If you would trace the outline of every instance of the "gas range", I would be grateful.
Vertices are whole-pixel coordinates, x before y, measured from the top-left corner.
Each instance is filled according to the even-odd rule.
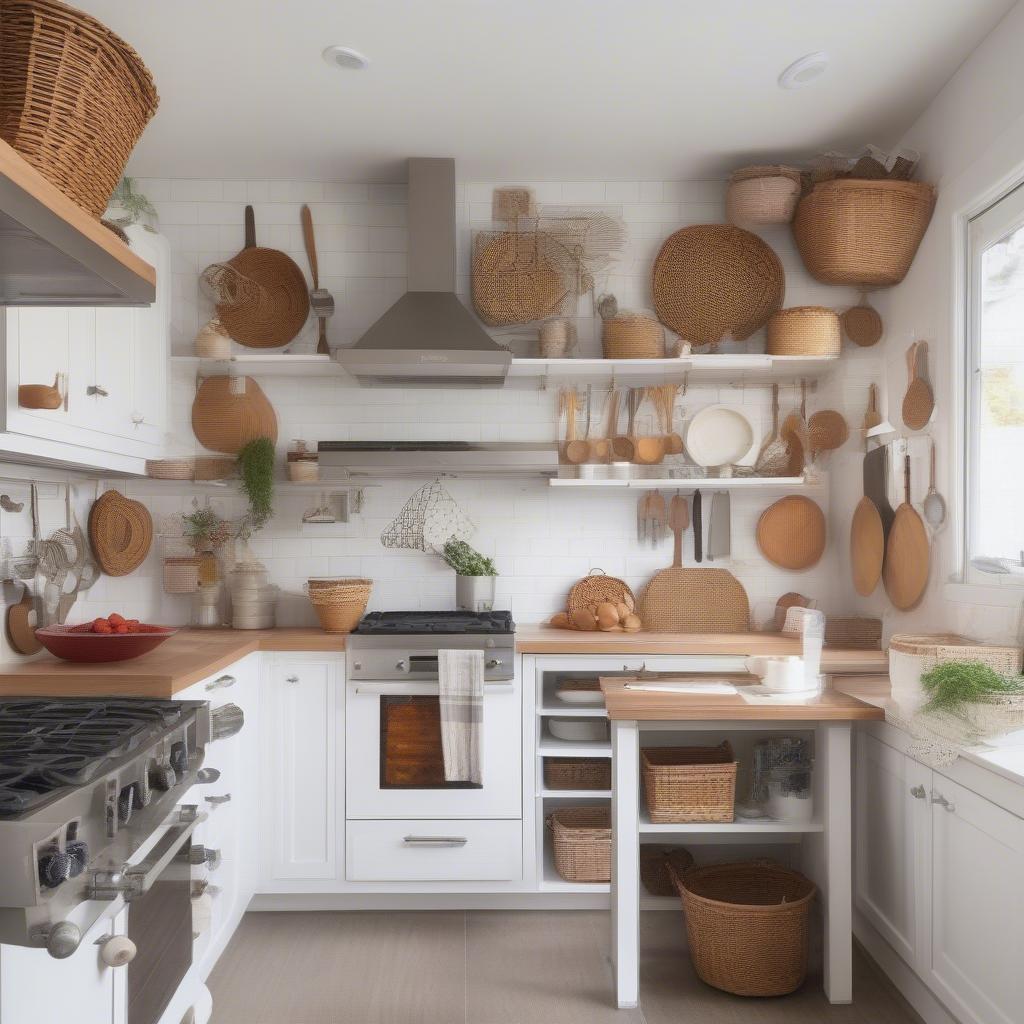
[[[211,711],[206,702],[139,699],[95,698],[54,699],[0,699],[0,941],[22,945],[44,945],[57,957],[71,955],[82,933],[104,912],[104,905],[122,896],[127,902],[145,893],[165,863],[187,840],[202,817],[195,807],[177,803],[196,782],[214,782],[219,773],[202,767],[208,742],[235,733],[243,726],[241,709],[228,704]],[[159,860],[128,867],[135,853],[152,845]]]
[[[476,613],[465,611],[400,611],[396,612],[374,612],[364,616],[355,630],[354,635],[475,635],[514,634],[515,627],[510,611],[497,611]]]

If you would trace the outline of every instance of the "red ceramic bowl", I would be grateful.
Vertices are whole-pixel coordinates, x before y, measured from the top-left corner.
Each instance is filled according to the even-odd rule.
[[[179,630],[169,627],[158,627],[154,630],[131,634],[99,634],[73,631],[71,627],[64,625],[56,625],[35,630],[35,635],[47,650],[58,658],[78,663],[99,663],[129,660],[148,653]]]

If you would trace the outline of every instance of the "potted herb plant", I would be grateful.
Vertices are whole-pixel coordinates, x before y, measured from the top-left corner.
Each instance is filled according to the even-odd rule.
[[[193,499],[193,511],[182,516],[182,533],[194,549],[200,558],[199,573],[200,584],[212,584],[218,580],[216,551],[231,538],[231,527],[216,511],[208,506],[200,507],[197,500]]]
[[[444,545],[442,556],[447,564],[456,571],[456,605],[460,609],[476,612],[492,611],[494,605],[495,595],[495,578],[498,572],[492,560],[483,555],[465,542],[457,539],[451,539]]]

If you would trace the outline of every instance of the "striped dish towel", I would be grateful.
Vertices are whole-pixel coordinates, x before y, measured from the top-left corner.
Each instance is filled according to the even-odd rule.
[[[483,650],[447,650],[438,650],[440,720],[443,755],[446,781],[482,784],[482,734],[484,675]]]

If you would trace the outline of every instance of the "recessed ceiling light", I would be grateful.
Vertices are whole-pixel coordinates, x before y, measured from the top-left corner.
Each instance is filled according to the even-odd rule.
[[[806,86],[823,74],[828,67],[829,59],[828,54],[823,51],[817,51],[803,56],[787,67],[780,75],[778,81],[779,86],[786,89],[796,89]]]
[[[362,70],[368,67],[370,62],[366,56],[352,48],[339,45],[332,45],[323,50],[322,57],[330,66],[348,70]]]

